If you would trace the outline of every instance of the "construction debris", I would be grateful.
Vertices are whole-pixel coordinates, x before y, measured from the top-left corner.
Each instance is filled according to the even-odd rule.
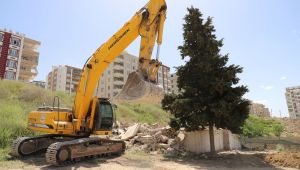
[[[189,152],[198,154],[203,153],[209,152],[209,137],[208,130],[195,131],[191,132],[186,132],[183,128],[177,131],[169,126],[162,127],[157,124],[150,125],[146,124],[136,124],[127,128],[119,128],[117,131],[119,135],[117,138],[125,141],[127,150],[140,151],[140,150],[144,151],[148,153],[157,153],[171,155],[184,154]],[[215,129],[214,133],[215,137],[215,146],[217,151],[229,150],[236,149],[240,149],[241,144],[238,137],[227,130],[221,129]]]
[[[126,132],[120,135],[120,138],[123,140],[127,140],[133,138],[137,133],[139,129],[140,125],[141,124],[136,124],[128,128]]]
[[[118,138],[124,140],[126,143],[127,150],[140,151],[150,152],[155,153],[162,153],[171,154],[178,153],[184,151],[183,147],[184,133],[179,131],[177,131],[169,127],[160,127],[156,124],[152,125],[144,124],[136,124],[126,129],[127,128],[118,130],[119,134],[120,133]]]

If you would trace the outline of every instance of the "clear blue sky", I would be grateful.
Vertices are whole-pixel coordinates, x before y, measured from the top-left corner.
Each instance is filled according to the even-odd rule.
[[[210,16],[214,17],[214,24],[219,38],[224,38],[224,47],[222,53],[230,53],[230,62],[244,67],[244,73],[240,75],[241,83],[247,85],[250,91],[245,97],[266,104],[272,111],[273,115],[279,116],[279,109],[285,117],[287,110],[284,93],[286,87],[300,85],[300,0],[250,0],[246,1],[234,0],[167,0],[168,6],[168,16],[165,27],[164,43],[161,51],[162,61],[171,68],[182,64],[177,48],[182,42],[182,28],[183,18],[186,13],[186,8],[192,5],[200,9],[205,17]],[[139,9],[145,4],[147,0],[87,0],[83,1],[75,0],[25,0],[7,0],[1,2],[0,19],[0,27],[24,33],[31,38],[41,41],[40,54],[39,73],[36,80],[44,80],[52,65],[61,65],[65,64],[78,67],[82,67],[85,61],[94,51],[100,45],[111,36]],[[138,41],[135,41],[126,51],[138,55]]]

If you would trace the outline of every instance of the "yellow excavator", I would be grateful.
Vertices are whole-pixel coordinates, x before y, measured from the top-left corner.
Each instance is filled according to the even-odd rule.
[[[160,47],[162,40],[164,23],[166,18],[166,14],[167,6],[165,0],[151,0],[141,9],[116,33],[106,42],[96,50],[96,52],[89,58],[85,64],[74,101],[74,105],[72,109],[60,108],[59,98],[55,96],[52,107],[41,107],[36,110],[31,112],[28,116],[28,128],[36,132],[45,133],[43,135],[32,137],[22,137],[13,141],[11,151],[11,155],[18,157],[30,155],[39,151],[46,150],[46,160],[49,164],[56,165],[63,165],[77,161],[86,158],[116,154],[121,154],[125,149],[125,142],[118,140],[113,140],[106,137],[92,137],[95,135],[111,135],[115,118],[113,106],[109,99],[103,98],[98,98],[93,94],[101,76],[106,69],[117,57],[128,46],[138,37],[141,36],[139,60],[139,66],[138,70],[130,75],[124,89],[125,93],[120,98],[126,94],[130,96],[130,92],[135,91],[134,96],[138,97],[136,91],[141,84],[152,84],[148,86],[155,86],[158,70],[161,64],[158,60]],[[152,53],[156,40],[157,44],[157,55],[156,59],[151,59]],[[131,82],[135,80],[135,84]]]

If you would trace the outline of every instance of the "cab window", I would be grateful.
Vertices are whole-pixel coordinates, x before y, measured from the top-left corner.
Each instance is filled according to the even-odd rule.
[[[102,116],[100,117],[104,118],[102,117],[107,117],[112,118],[113,116],[113,112],[112,108],[110,104],[100,104],[100,112]]]

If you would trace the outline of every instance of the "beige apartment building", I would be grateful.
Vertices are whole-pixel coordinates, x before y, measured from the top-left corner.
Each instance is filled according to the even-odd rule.
[[[294,87],[290,87],[286,88],[286,92],[285,93],[287,105],[288,106],[289,116],[292,119],[300,119],[300,86],[296,86]]]
[[[170,93],[178,94],[179,92],[178,85],[177,87],[177,83],[178,75],[177,77],[176,73],[174,73],[170,75],[170,79],[169,92]]]
[[[126,52],[122,52],[108,67],[101,77],[98,83],[98,86],[96,90],[96,95],[100,97],[104,97],[111,98],[117,95],[122,89],[125,84],[129,74],[134,71],[137,70],[138,64],[138,58]]]
[[[66,66],[60,66],[62,65],[58,66],[53,66],[51,72],[49,72],[46,78],[46,88],[53,91],[62,91],[71,94],[71,93],[75,93],[81,77],[82,69],[77,68],[65,65]]]
[[[129,74],[137,70],[139,61],[137,57],[128,53],[124,51],[117,58],[114,62],[112,62],[103,74],[98,84],[96,91],[97,96],[102,97],[106,97],[111,98],[115,96],[121,91],[127,80]],[[164,88],[165,92],[167,92],[169,85],[169,76],[170,68],[164,65],[163,66],[159,68],[157,80],[157,82],[160,86]]]
[[[271,116],[270,113],[269,109],[263,104],[258,103],[250,102],[250,114],[253,114],[260,117],[269,117]]]
[[[101,77],[95,90],[95,94],[99,97],[104,97],[111,98],[117,95],[121,91],[127,80],[129,74],[137,70],[138,66],[138,57],[137,57],[126,52],[122,52],[108,67]],[[63,91],[67,93],[75,93],[77,89],[78,83],[79,83],[82,71],[81,69],[69,66],[53,66],[52,71],[47,75],[46,80],[46,88],[55,91]],[[168,92],[170,82],[169,77],[170,79],[169,71],[170,73],[170,68],[164,65],[159,69],[158,74],[157,83],[164,88],[165,92]]]
[[[9,31],[5,29],[0,29],[0,79],[19,80],[19,81],[30,82],[36,77],[38,73],[37,69],[39,58],[38,47],[42,44],[38,41],[31,39],[27,37],[23,34],[16,32]]]
[[[168,92],[170,88],[170,67],[166,66],[167,65],[163,65],[159,68],[158,72],[157,79],[158,86],[159,85],[163,88],[165,93],[169,93]]]

